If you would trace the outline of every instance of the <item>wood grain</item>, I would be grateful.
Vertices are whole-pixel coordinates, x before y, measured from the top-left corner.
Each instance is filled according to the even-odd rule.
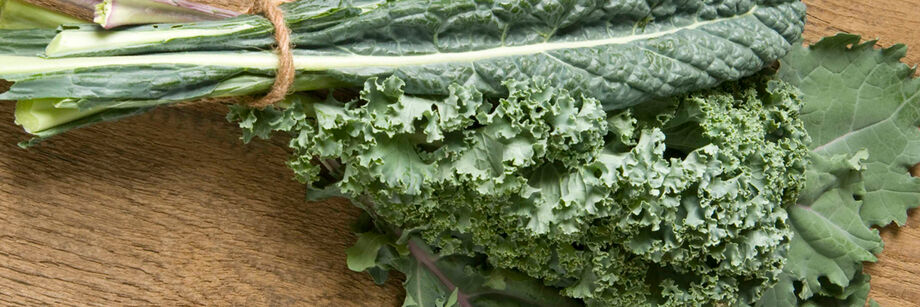
[[[24,137],[12,123],[9,107],[0,112],[0,132],[4,141],[0,150],[0,304],[37,302],[70,305],[198,305],[202,304],[263,305],[365,305],[369,302],[390,306],[398,304],[398,282],[377,288],[365,274],[350,272],[345,266],[344,250],[354,241],[348,226],[358,211],[342,201],[306,203],[304,187],[294,181],[284,162],[288,154],[282,142],[255,142],[245,147],[238,141],[239,131],[224,120],[224,107],[164,108],[138,118],[77,131],[27,151],[16,148],[12,141]]]
[[[395,306],[402,300],[397,279],[379,288],[366,275],[346,270],[343,251],[355,240],[347,227],[358,211],[341,201],[306,203],[303,190],[283,163],[289,154],[281,140],[239,143],[239,131],[223,119],[224,106],[198,106],[160,109],[139,117],[115,123],[107,123],[69,133],[27,151],[13,145],[27,136],[12,124],[12,104],[0,108],[0,305],[264,305]],[[806,38],[810,41],[841,31],[863,34],[867,38],[881,37],[880,46],[902,41],[920,47],[920,0],[811,0]],[[886,246],[877,263],[865,268],[873,276],[871,297],[886,306],[917,306],[920,291],[920,214],[913,213],[906,227],[889,227],[882,231]],[[249,1],[211,0],[213,4],[239,10],[248,9]],[[920,64],[920,52],[911,49],[905,63]],[[34,0],[64,9],[57,0]]]
[[[812,42],[822,37],[840,32],[848,32],[862,35],[866,39],[879,39],[879,46],[888,46],[898,43],[905,43],[915,48],[920,48],[920,0],[805,0],[808,7],[808,25],[805,32],[806,41]],[[911,50],[903,62],[913,65],[920,63],[920,53],[916,50]]]

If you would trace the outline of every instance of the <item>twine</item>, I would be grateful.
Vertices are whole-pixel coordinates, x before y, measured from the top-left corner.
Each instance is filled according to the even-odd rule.
[[[290,31],[284,19],[283,11],[277,6],[273,0],[256,0],[248,13],[261,15],[265,17],[274,25],[274,36],[277,43],[278,67],[273,84],[269,92],[260,98],[251,96],[217,97],[209,97],[176,103],[179,107],[203,104],[239,104],[257,108],[265,108],[283,100],[289,93],[295,79],[296,71],[294,67],[292,51],[293,47],[290,40]]]
[[[293,48],[290,39],[290,30],[285,21],[283,11],[271,0],[256,0],[250,11],[252,13],[259,14],[267,18],[272,24],[274,28],[274,36],[277,43],[276,51],[278,55],[278,67],[273,85],[268,93],[262,97],[248,102],[247,104],[252,107],[263,108],[274,104],[283,100],[288,94],[294,82],[296,72],[294,65],[292,50]]]

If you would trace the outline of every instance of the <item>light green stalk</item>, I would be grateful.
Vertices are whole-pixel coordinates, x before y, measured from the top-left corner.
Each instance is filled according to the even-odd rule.
[[[238,15],[237,13],[202,5],[152,0],[119,0],[113,12],[114,1],[108,0],[97,4],[96,19],[102,25],[108,27],[129,24],[169,22],[182,22],[202,20],[210,20]],[[15,122],[23,127],[26,132],[37,135],[47,132],[56,127],[105,112],[107,107],[95,107],[81,110],[75,106],[76,102],[72,99],[47,98],[43,99],[19,100],[16,105]],[[28,29],[43,28],[52,29],[64,24],[80,24],[86,21],[19,0],[0,0],[0,29]],[[245,90],[252,87],[260,88],[270,86],[271,80],[260,82],[241,82],[235,78],[223,83],[216,93],[232,93]],[[93,6],[96,1],[81,1],[72,3],[81,6]]]
[[[50,99],[21,100],[17,103],[15,113],[15,122],[23,127],[26,132],[33,134],[58,125],[98,113],[106,109],[102,107],[93,108],[88,110],[83,110],[64,108],[58,108],[54,106],[60,103],[62,99],[55,99]]]
[[[44,28],[55,28],[62,24],[85,23],[82,20],[63,14],[38,6],[27,3],[20,0],[0,0],[0,29],[21,29]]]

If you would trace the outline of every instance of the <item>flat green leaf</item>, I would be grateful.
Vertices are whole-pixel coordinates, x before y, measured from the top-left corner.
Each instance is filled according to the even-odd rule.
[[[829,296],[817,296],[800,304],[800,306],[807,307],[863,307],[867,306],[867,300],[870,288],[870,278],[868,274],[858,273],[850,283],[849,287],[842,289],[835,289],[835,293]],[[877,303],[873,304],[874,301],[869,301],[868,306],[878,307]]]
[[[841,155],[827,158],[819,154],[812,154],[812,163],[807,173],[806,187],[796,205],[789,209],[790,221],[795,232],[789,251],[784,273],[803,284],[797,295],[802,299],[807,299],[820,292],[824,293],[829,292],[825,288],[839,287],[844,288],[849,287],[851,279],[856,278],[862,269],[862,262],[876,260],[875,254],[882,250],[882,242],[877,231],[869,228],[861,219],[859,213],[861,208],[867,204],[860,200],[864,195],[864,178],[860,175],[864,168],[863,164],[867,155],[866,151],[861,151],[852,157]],[[832,284],[821,284],[824,278]]]
[[[42,53],[45,47],[55,35],[56,31],[52,29],[23,29],[21,30],[0,30],[0,55],[36,56]]]
[[[755,305],[757,307],[783,307],[798,306],[798,299],[795,293],[795,289],[792,278],[787,274],[781,274],[777,284],[765,292],[761,298]]]
[[[814,152],[829,156],[841,154],[852,155],[861,150],[868,150],[865,175],[866,194],[860,214],[867,225],[884,226],[892,222],[902,225],[906,220],[907,209],[920,206],[920,179],[910,176],[908,170],[920,160],[920,80],[912,78],[914,70],[898,61],[906,54],[906,45],[897,45],[884,49],[874,49],[874,41],[860,42],[860,36],[843,34],[823,39],[813,46],[795,49],[782,60],[781,78],[799,87],[806,103],[801,115],[814,142],[810,145]]]
[[[522,81],[540,75],[557,86],[600,100],[606,109],[620,109],[654,99],[706,88],[753,74],[785,54],[800,37],[804,21],[804,4],[795,0],[652,1],[540,0],[486,1],[462,0],[328,1],[299,1],[283,5],[296,49],[293,62],[300,75],[314,75],[314,79],[360,87],[370,78],[396,76],[405,81],[406,93],[420,95],[448,95],[451,84],[467,85],[491,97],[508,93],[501,83],[507,79]],[[213,96],[216,86],[225,80],[241,76],[272,77],[278,60],[272,52],[259,52],[273,46],[272,27],[263,17],[248,15],[221,21],[141,26],[101,33],[97,26],[70,27],[60,32],[48,45],[45,57],[0,55],[0,62],[18,64],[0,66],[0,77],[17,82],[2,99],[78,98],[94,104],[117,105],[125,101],[149,100],[158,103]],[[97,80],[116,80],[117,85]]]
[[[859,209],[866,204],[860,200],[865,193],[862,173],[865,169],[863,163],[867,155],[866,151],[860,151],[854,156],[839,155],[829,158],[813,152],[807,174],[806,188],[802,193],[797,204],[789,209],[789,221],[795,234],[790,244],[786,264],[777,284],[765,293],[756,305],[764,307],[808,306],[844,306],[863,307],[869,290],[868,276],[861,273],[863,261],[876,261],[875,254],[882,250],[882,241],[877,232],[865,224],[859,216]]]
[[[422,307],[433,306],[492,307],[539,306],[553,307],[582,306],[578,301],[561,296],[559,290],[547,287],[537,280],[516,272],[486,268],[482,258],[453,255],[437,255],[420,241],[415,239],[409,241],[410,256],[402,260],[396,269],[406,274],[406,300],[403,306],[417,306]]]
[[[375,276],[375,280],[382,283],[378,276],[385,276],[387,270],[398,270],[407,276],[404,285],[406,292],[404,307],[450,307],[454,306],[467,307],[506,307],[527,306],[566,307],[583,305],[576,300],[562,296],[559,289],[545,286],[538,280],[516,272],[491,268],[482,256],[453,255],[437,253],[417,238],[410,235],[406,242],[401,243],[396,235],[384,233],[373,229],[368,218],[364,216],[359,222],[365,225],[355,225],[359,229],[372,229],[359,234],[358,243],[348,251],[350,269],[368,272]],[[353,257],[362,264],[351,266]]]
[[[795,206],[789,209],[789,220],[795,232],[780,281],[758,304],[762,306],[865,306],[869,289],[868,276],[861,273],[864,261],[875,261],[883,245],[877,231],[870,228],[905,222],[907,209],[920,205],[920,179],[909,176],[908,169],[920,160],[920,81],[911,78],[914,71],[898,61],[905,55],[906,46],[900,45],[885,49],[874,49],[874,41],[860,43],[860,36],[845,34],[825,38],[812,46],[795,48],[781,61],[780,78],[799,87],[805,104],[801,115],[813,142],[810,168],[807,173],[806,186]]]
[[[354,246],[351,247],[346,250],[347,260],[347,265],[350,270],[361,272],[375,266],[379,251],[383,247],[389,242],[385,235],[372,232],[357,234],[358,239]]]

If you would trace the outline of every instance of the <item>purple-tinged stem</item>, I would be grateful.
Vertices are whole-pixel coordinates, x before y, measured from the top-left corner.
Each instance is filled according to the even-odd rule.
[[[460,307],[472,307],[468,296],[459,290],[442,271],[438,268],[432,255],[426,251],[415,242],[410,239],[408,245],[411,255],[438,279],[442,283],[447,287],[449,292],[453,292],[457,288],[457,302]]]
[[[223,19],[237,16],[242,13],[185,0],[105,0],[95,5],[95,21],[107,29],[128,25],[159,23],[176,23]],[[85,2],[94,0],[71,0]]]

